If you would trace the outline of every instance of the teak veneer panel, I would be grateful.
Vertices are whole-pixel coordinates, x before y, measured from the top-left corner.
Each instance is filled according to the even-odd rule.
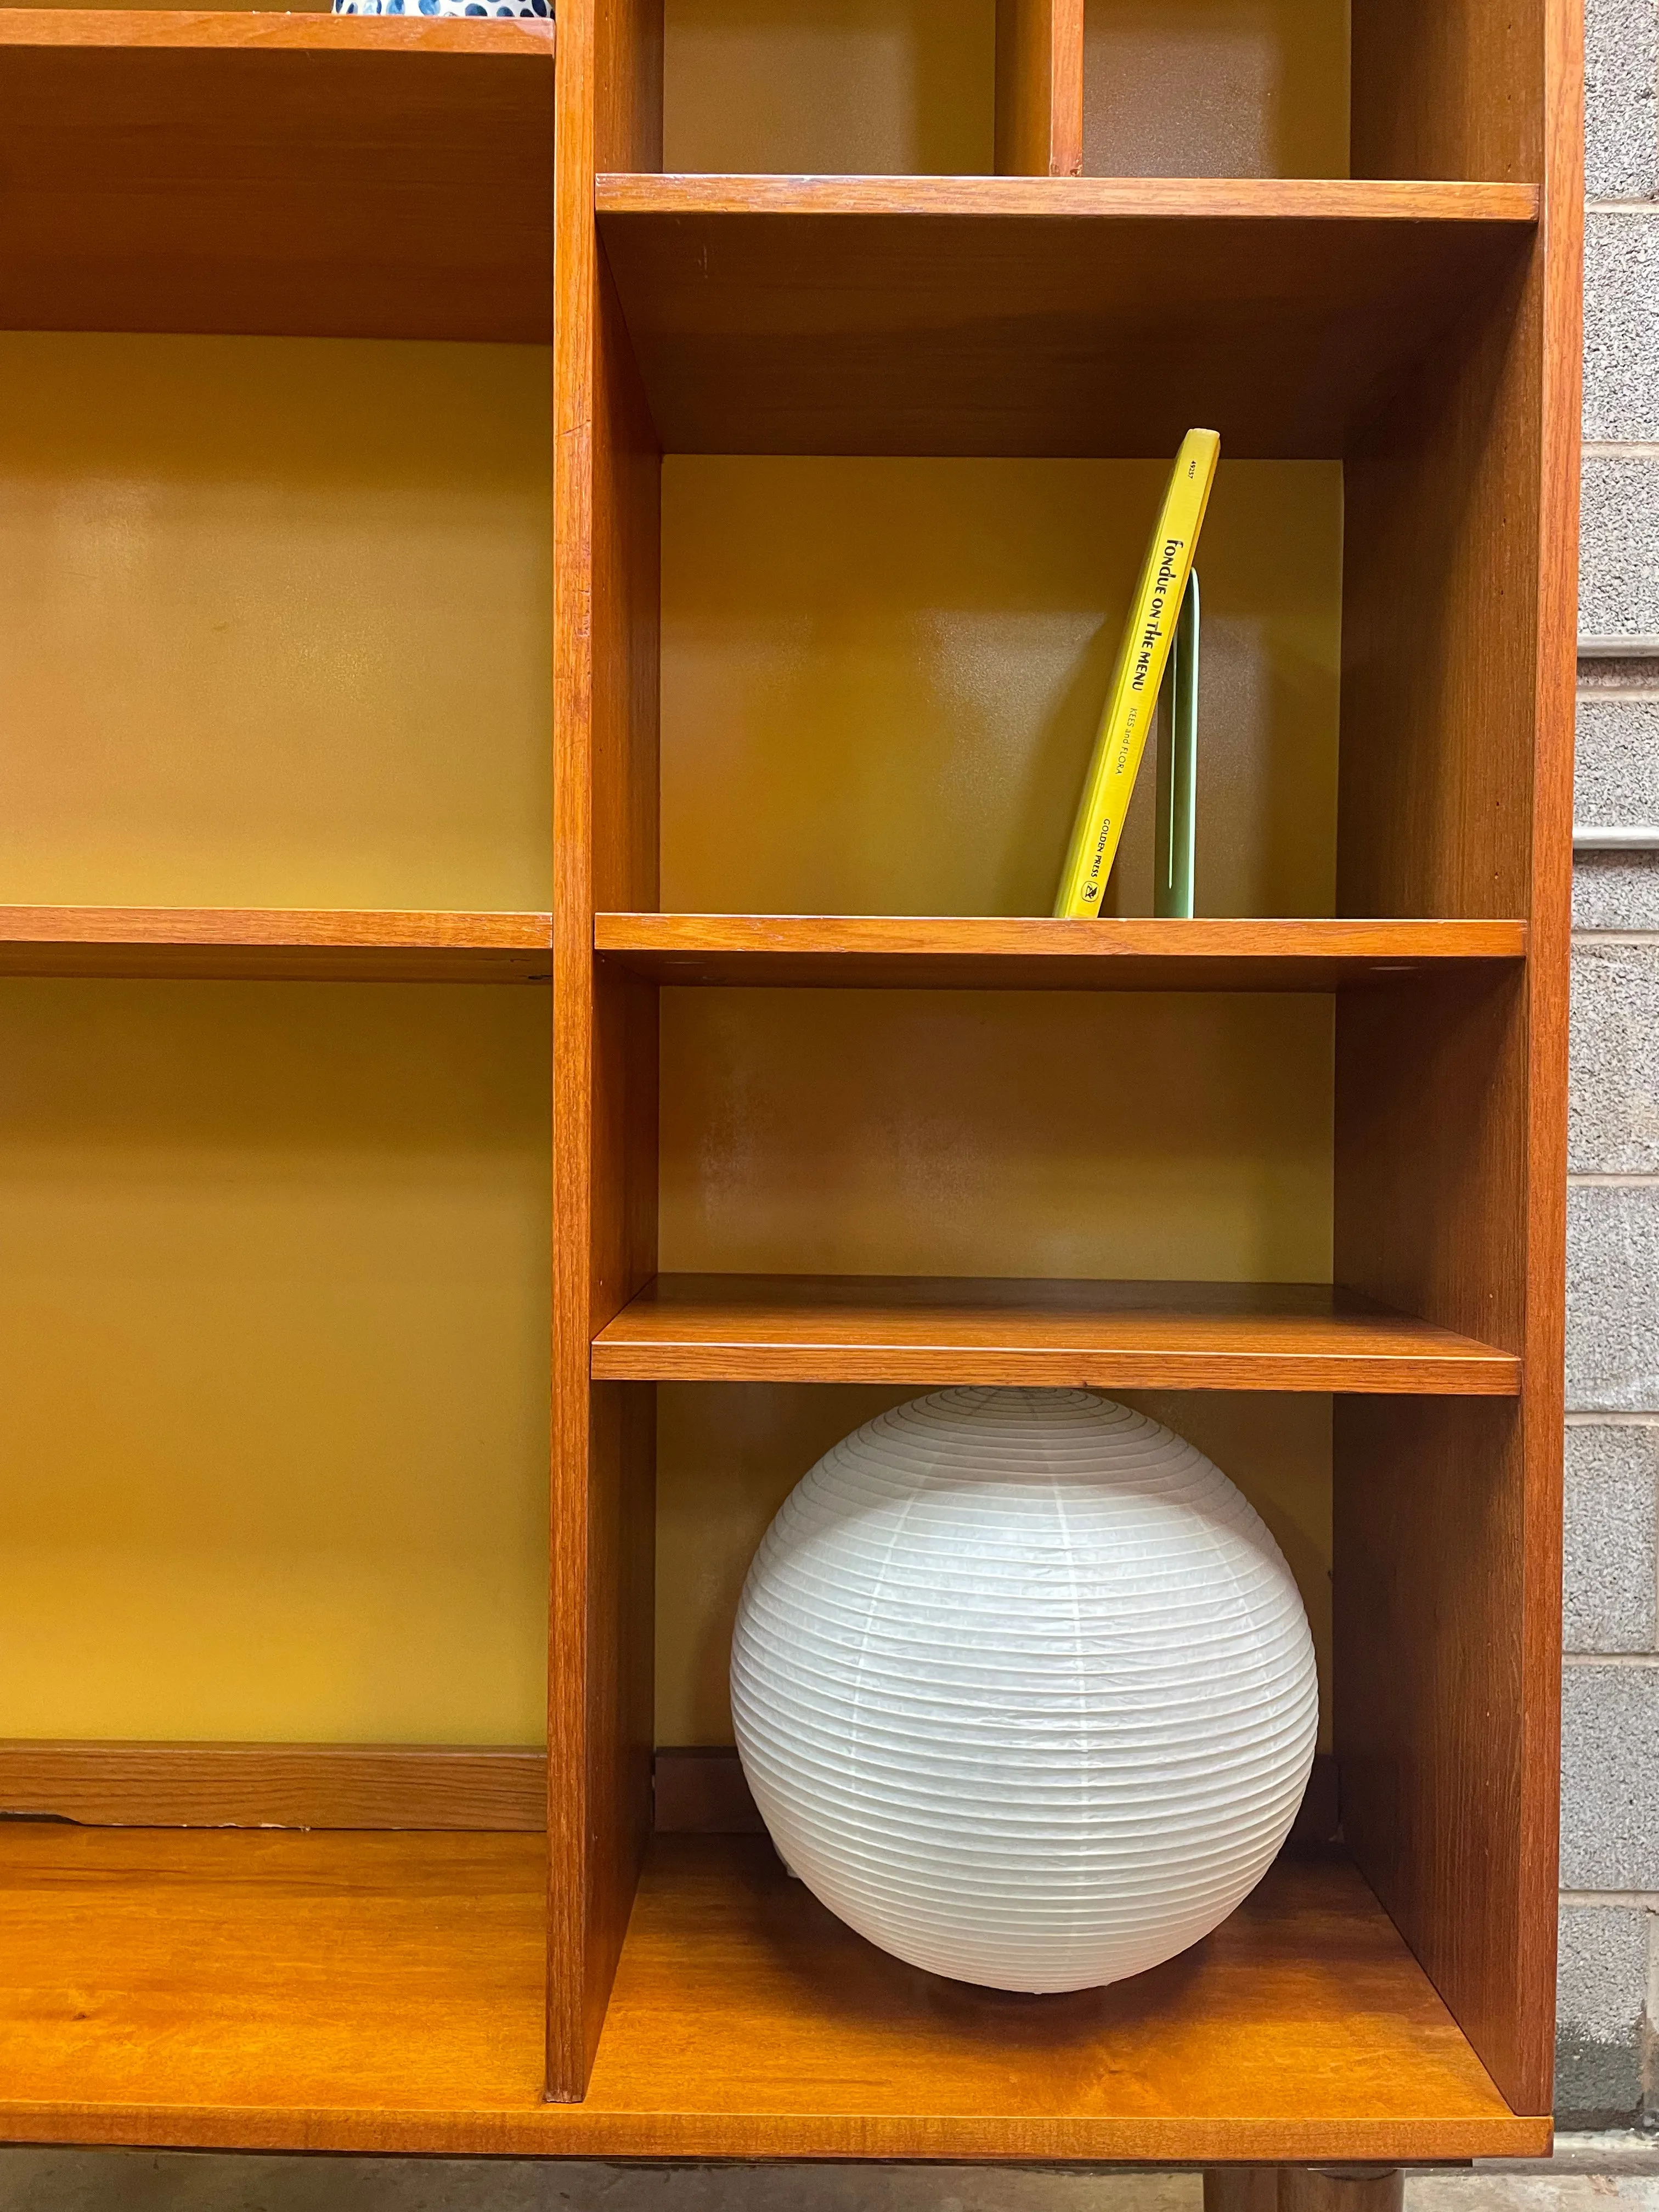
[[[550,977],[550,916],[542,913],[0,906],[0,975],[217,980],[547,982]]]
[[[1266,991],[1322,991],[1386,977],[1425,963],[1519,961],[1526,948],[1525,924],[1517,922],[1094,919],[601,914],[595,918],[594,948],[609,963],[672,985]]]
[[[25,1826],[0,1830],[0,1947],[8,1962],[0,2007],[0,2133],[5,2139],[280,2149],[545,2154],[609,2157],[903,2157],[1170,2160],[1423,2160],[1535,2154],[1548,2144],[1549,2118],[1511,2114],[1371,1894],[1339,1851],[1285,1855],[1239,1912],[1182,1959],[1114,1989],[1060,1998],[1009,1997],[927,1977],[878,1952],[832,1917],[755,1837],[659,1837],[647,1863],[584,2104],[542,2100],[543,1850],[532,1838],[82,1831]]]
[[[980,1384],[1469,1394],[1512,1397],[1520,1388],[1520,1362],[1499,1350],[1328,1286],[1311,1285],[661,1274],[596,1335],[592,1373],[607,1380],[823,1382],[932,1385]]]
[[[112,1826],[265,1827],[540,1832],[545,1820],[547,1757],[540,1747],[503,1747],[0,1740],[0,1816],[41,1816]]]
[[[58,1819],[91,1826],[122,1827],[375,1829],[541,1833],[546,1826],[548,1760],[543,1747],[0,1739],[0,1818]],[[764,1827],[733,1747],[659,1747],[653,1760],[653,1822],[659,1831],[762,1833]],[[1324,1795],[1335,1804],[1334,1771],[1324,1777]]]
[[[1583,15],[1577,0],[1358,0],[1353,11],[1353,160],[1391,173],[1541,179],[1542,222],[1499,291],[1480,300],[1356,443],[1345,467],[1344,678],[1338,839],[1339,898],[1348,912],[1527,915],[1528,958],[1516,973],[1416,977],[1399,994],[1350,994],[1336,1008],[1335,1270],[1370,1293],[1514,1351],[1527,1378],[1517,1405],[1347,1399],[1336,1409],[1334,1503],[1334,1695],[1346,1837],[1357,1859],[1508,2099],[1533,2110],[1550,2101],[1553,2057],[1559,1807],[1566,1082],[1581,372]]]
[[[6,328],[549,341],[552,329],[554,33],[551,22],[263,14],[0,8],[0,321]]]
[[[999,173],[1036,176],[1072,176],[1080,173],[1083,159],[1085,0],[996,0],[994,166]]]
[[[655,1393],[589,1382],[590,1339],[652,1273],[656,1252],[657,993],[637,977],[598,974],[591,949],[596,909],[656,905],[660,454],[594,227],[595,168],[660,163],[662,18],[660,0],[566,0],[560,11],[560,123],[553,167],[559,281],[554,355],[554,1014],[553,1346],[550,1624],[546,2094],[556,2101],[580,2099],[586,2082],[651,1827],[654,1598]]]
[[[1500,2125],[1524,2130],[1500,2104],[1372,1899],[1339,1854],[1284,1859],[1237,1915],[1183,1958],[1116,1988],[1050,1999],[1011,1996],[940,1980],[894,1961],[854,1936],[787,1876],[763,1840],[661,1838],[647,1869],[590,2094],[622,2110],[653,2106],[672,2079],[683,2101],[741,2122],[756,2154],[1195,2158],[1228,2141],[1231,2156],[1273,2157],[1329,2135],[1308,2124],[1322,2106],[1342,2115],[1339,2132],[1355,2148],[1385,2134],[1384,2106],[1443,2125],[1449,2103],[1486,2108]]]
[[[598,178],[599,221],[665,449],[716,453],[1169,455],[1194,422],[1215,427],[1233,457],[1332,455],[1371,414],[1413,358],[1431,354],[1438,333],[1528,249],[1538,216],[1537,192],[1527,185],[1247,179],[805,179],[614,173]]]

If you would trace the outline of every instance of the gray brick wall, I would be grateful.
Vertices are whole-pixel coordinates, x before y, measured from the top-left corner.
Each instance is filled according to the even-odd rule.
[[[1576,1657],[1607,1654],[1651,1654],[1659,1644],[1659,1575],[1656,1574],[1656,1504],[1659,1496],[1659,1428],[1644,1421],[1638,1425],[1575,1424],[1566,1437],[1565,1536],[1565,1646]]]
[[[1635,201],[1659,198],[1659,107],[1654,89],[1659,78],[1659,27],[1650,0],[1586,0],[1586,186],[1590,200]]]
[[[1559,2012],[1557,2112],[1565,2121],[1659,2120],[1659,851],[1579,850],[1575,866],[1570,1159]],[[1581,661],[1574,818],[1593,830],[1659,829],[1659,0],[1588,0],[1585,356],[1580,638],[1595,649]]]
[[[1644,685],[1647,668],[1624,663],[1593,665],[1577,707],[1575,779],[1575,817],[1586,824],[1659,823],[1659,668],[1651,672],[1656,681]],[[1586,927],[1632,926],[1611,918],[1601,923],[1586,915]],[[1607,679],[1609,666],[1620,672],[1617,684]]]
[[[1587,210],[1584,246],[1586,315],[1583,435],[1588,441],[1634,441],[1659,440],[1659,355],[1653,347],[1651,331],[1656,297],[1659,297],[1659,234],[1646,204],[1591,206]],[[1642,464],[1626,463],[1625,482]]]

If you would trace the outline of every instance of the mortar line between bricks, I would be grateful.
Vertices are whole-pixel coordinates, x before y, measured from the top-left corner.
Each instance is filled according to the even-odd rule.
[[[1585,440],[1582,441],[1582,454],[1589,458],[1626,458],[1650,459],[1659,456],[1659,441],[1606,441]]]
[[[1638,686],[1620,686],[1587,683],[1581,679],[1577,694],[1579,702],[1614,702],[1620,703],[1648,703],[1659,698],[1659,687]]]
[[[1659,944],[1659,930],[1620,930],[1579,927],[1571,930],[1571,941],[1574,945],[1621,945],[1648,947]]]
[[[1659,1425],[1659,1413],[1607,1412],[1604,1413],[1574,1411],[1566,1413],[1564,1422],[1566,1426],[1612,1426],[1640,1427]]]
[[[1659,1187],[1659,1173],[1632,1174],[1584,1172],[1570,1174],[1567,1178],[1568,1188],[1646,1188]]]
[[[1652,216],[1659,215],[1659,202],[1650,198],[1586,198],[1585,209],[1586,213],[1617,213]]]
[[[1611,1668],[1624,1670],[1659,1668],[1659,1652],[1634,1653],[1563,1653],[1563,1668],[1582,1668],[1592,1667]]]
[[[1643,1891],[1563,1890],[1559,1893],[1560,1903],[1566,1905],[1593,1906],[1613,1906],[1659,1911],[1659,1893]]]

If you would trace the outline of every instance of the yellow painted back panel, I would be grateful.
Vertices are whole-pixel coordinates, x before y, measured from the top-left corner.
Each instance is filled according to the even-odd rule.
[[[1085,18],[1084,173],[1093,175],[1345,177],[1349,170],[1349,11],[1347,0],[1089,0]]]
[[[665,0],[664,166],[669,170],[757,173],[985,173],[993,167],[995,0]]]
[[[1169,469],[1159,461],[674,457],[664,468],[662,897],[665,908],[737,912],[1049,913],[1127,605]],[[1198,556],[1204,592],[1197,907],[1202,914],[1328,915],[1333,911],[1340,637],[1341,473],[1336,462],[1228,462],[1224,455]],[[1150,812],[1140,903],[1150,912]]]
[[[1328,1281],[1331,1263],[1332,1002],[1323,996],[676,990],[663,993],[660,1257],[664,1267],[811,1273],[874,1273]]]
[[[538,1741],[544,1727],[550,1044],[546,994],[527,988],[12,981],[0,989],[0,1735],[486,1741]]]
[[[9,982],[0,999],[0,1734],[533,1741],[544,1729],[550,1008],[537,991]],[[541,908],[550,887],[550,357],[529,348],[0,335],[0,900]]]
[[[669,170],[799,173],[988,173],[994,165],[994,0],[666,0],[665,54],[665,165]],[[1348,173],[1348,0],[1090,0],[1085,19],[1085,173],[1342,177]]]
[[[543,908],[550,887],[550,370],[546,349],[510,347],[0,333],[0,902]]]

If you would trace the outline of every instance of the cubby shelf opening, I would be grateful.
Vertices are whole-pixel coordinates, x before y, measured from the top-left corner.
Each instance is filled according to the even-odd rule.
[[[553,327],[552,214],[548,184],[554,133],[554,27],[551,22],[336,16],[328,14],[10,8],[0,9],[0,102],[7,118],[6,222],[0,228],[0,322],[6,329],[417,337],[548,343]]]
[[[1217,428],[1233,458],[1340,455],[1402,378],[1469,309],[1512,281],[1529,251],[1541,201],[1531,183],[1064,179],[834,179],[608,173],[596,179],[599,227],[662,447],[670,453],[1170,456],[1194,422]]]

